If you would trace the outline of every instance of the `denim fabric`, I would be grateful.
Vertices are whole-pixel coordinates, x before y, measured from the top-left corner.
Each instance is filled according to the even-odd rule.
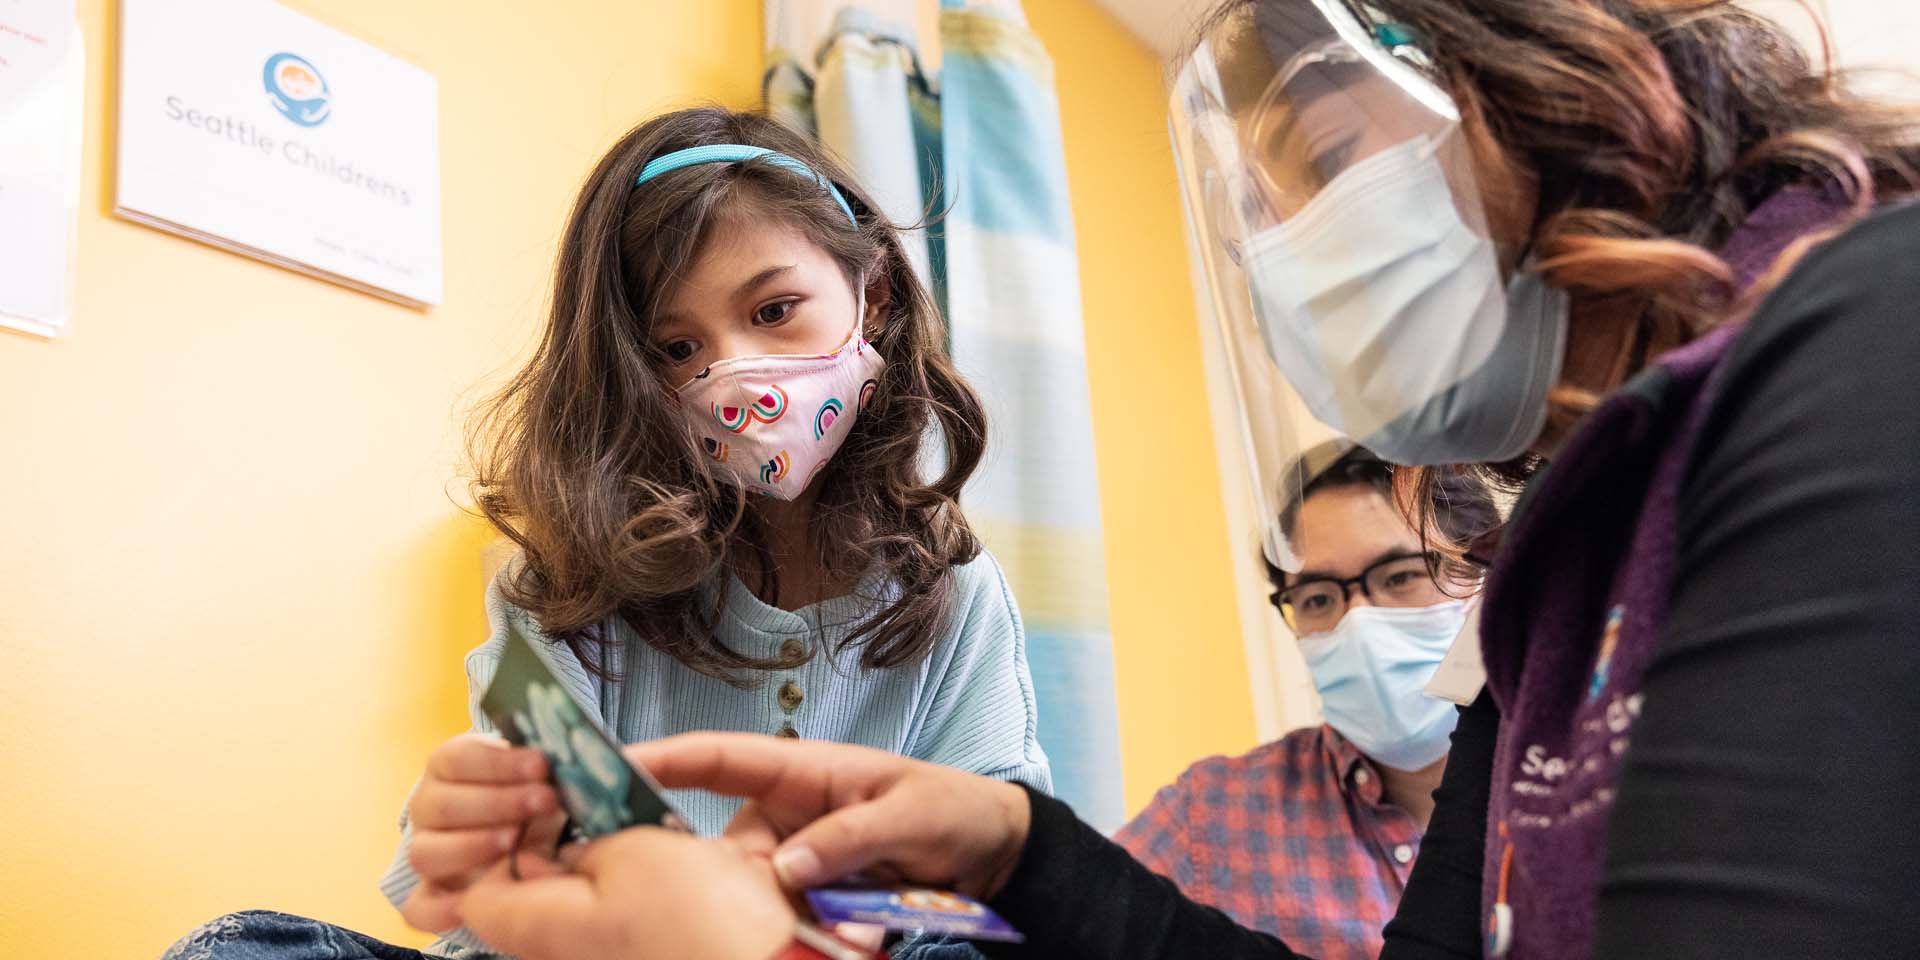
[[[388,944],[375,938],[323,922],[272,911],[248,911],[221,916],[193,930],[173,945],[160,960],[428,960],[428,956],[417,950]]]
[[[962,939],[930,934],[920,934],[906,939],[890,948],[889,955],[893,960],[985,960],[984,956],[974,944]]]

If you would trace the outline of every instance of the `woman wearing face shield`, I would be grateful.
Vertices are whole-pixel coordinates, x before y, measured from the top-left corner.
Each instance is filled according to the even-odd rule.
[[[1217,301],[1256,322],[1268,357],[1314,417],[1429,479],[1467,470],[1525,486],[1503,538],[1470,551],[1489,562],[1480,636],[1486,688],[1461,715],[1420,857],[1385,937],[1384,958],[1852,957],[1912,954],[1920,936],[1913,895],[1920,826],[1903,810],[1920,785],[1920,412],[1920,206],[1910,205],[1920,161],[1920,115],[1852,96],[1769,23],[1715,0],[1231,0],[1182,64],[1174,95],[1174,130]],[[1290,947],[1192,902],[1050,800],[1019,788],[834,746],[700,736],[635,748],[661,780],[749,797],[732,840],[717,844],[637,830],[595,845],[570,876],[475,885],[465,917],[498,945],[529,956],[772,956],[793,913],[778,894],[855,872],[948,884],[986,899],[1029,938],[1005,955],[1100,957],[1289,957]]]

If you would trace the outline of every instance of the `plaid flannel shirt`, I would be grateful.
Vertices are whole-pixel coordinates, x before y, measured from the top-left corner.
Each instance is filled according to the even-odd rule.
[[[1325,725],[1298,730],[1240,757],[1214,757],[1193,765],[1114,838],[1144,864],[1174,881],[1188,897],[1226,912],[1240,924],[1276,935],[1296,951],[1324,960],[1373,960],[1383,945],[1382,930],[1395,911],[1419,848],[1420,829],[1410,814],[1386,802],[1378,769],[1345,738]]]

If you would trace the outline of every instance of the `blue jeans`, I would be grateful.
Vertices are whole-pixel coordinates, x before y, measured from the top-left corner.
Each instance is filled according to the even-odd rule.
[[[889,954],[891,960],[984,960],[984,956],[971,942],[935,934],[919,934],[908,938],[890,949]]]
[[[248,911],[222,916],[198,927],[173,945],[160,960],[433,960],[418,950],[392,945],[371,937],[323,922],[271,911]]]
[[[272,911],[248,911],[221,916],[197,928],[174,944],[160,960],[441,960],[410,948],[401,947],[328,923]],[[896,945],[891,954],[895,960],[980,960],[982,955],[968,942],[924,935]]]

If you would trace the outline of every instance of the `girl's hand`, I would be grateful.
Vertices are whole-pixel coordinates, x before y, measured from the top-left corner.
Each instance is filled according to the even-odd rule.
[[[1008,881],[1026,841],[1030,813],[1028,797],[1020,787],[871,749],[824,742],[791,742],[763,736],[712,733],[686,735],[627,747],[627,756],[670,788],[701,788],[749,800],[726,833],[747,853],[768,856],[782,884],[792,892],[860,874],[877,881],[898,881],[948,887],[982,900],[991,899]]]
[[[430,755],[425,775],[407,806],[413,834],[407,857],[421,881],[401,907],[403,918],[417,929],[438,933],[458,926],[457,897],[483,872],[498,863],[512,850],[526,825],[526,848],[550,850],[564,819],[547,778],[547,764],[538,750],[511,747],[497,738],[468,733],[445,742]]]
[[[468,889],[459,905],[459,918],[492,948],[530,960],[646,960],[650,958],[733,960],[768,960],[793,938],[796,916],[766,860],[728,839],[704,840],[674,831],[643,827],[623,831],[567,851],[572,871],[533,855],[522,855],[520,880],[511,880],[503,868],[495,868]]]

